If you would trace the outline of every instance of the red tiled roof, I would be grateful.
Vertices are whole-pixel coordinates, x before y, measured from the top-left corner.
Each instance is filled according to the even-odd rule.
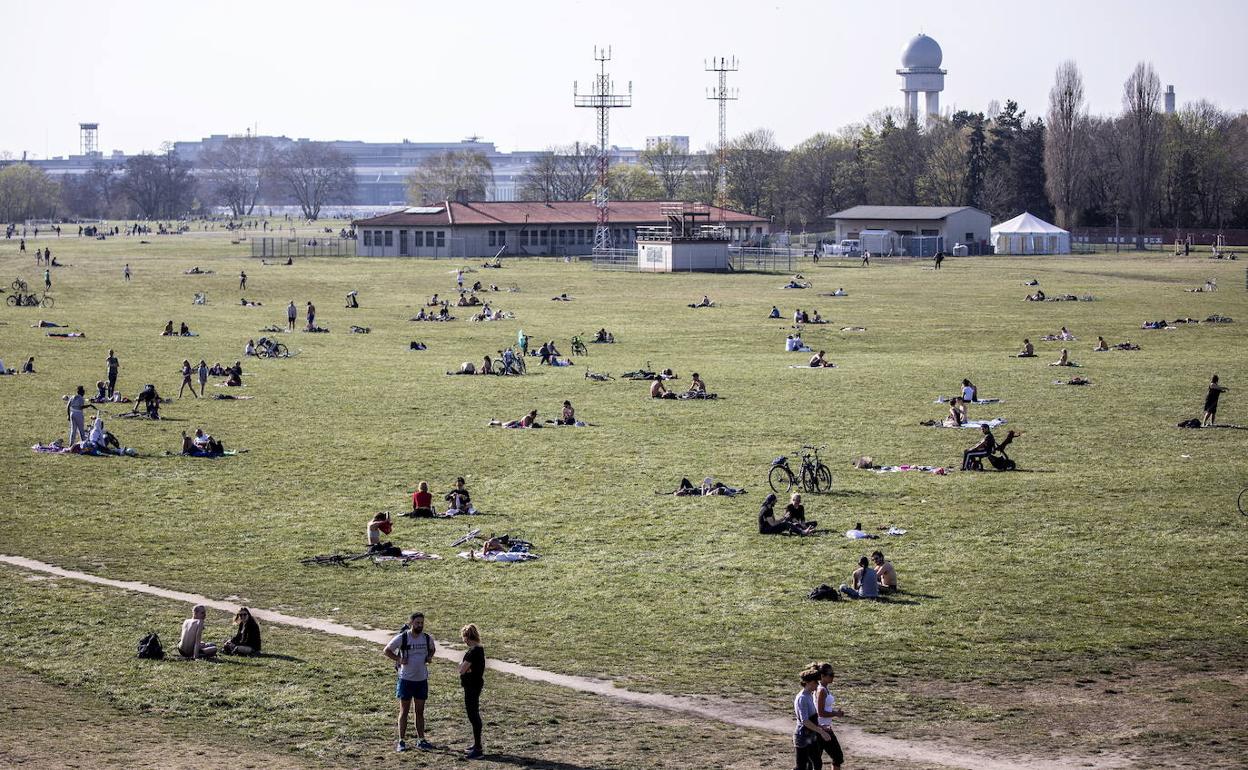
[[[394,226],[505,225],[549,225],[566,224],[587,226],[597,223],[597,210],[592,201],[514,202],[452,202],[443,206],[443,210],[435,214],[424,213],[418,214],[408,213],[404,209],[371,218],[355,221],[353,225],[365,227]],[[666,219],[659,213],[659,206],[666,201],[622,201],[610,203],[610,215],[612,223],[629,224],[662,224]],[[766,223],[767,219],[724,208],[722,220],[731,223]],[[707,206],[712,223],[721,221],[721,210],[714,206]]]

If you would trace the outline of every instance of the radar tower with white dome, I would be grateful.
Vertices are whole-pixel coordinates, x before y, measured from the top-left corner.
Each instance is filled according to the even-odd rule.
[[[925,94],[925,114],[928,118],[940,115],[940,93],[944,87],[944,77],[948,71],[941,69],[943,53],[938,43],[932,38],[920,33],[910,40],[902,54],[902,68],[895,71],[903,78],[904,109],[907,118],[919,119],[919,93]]]

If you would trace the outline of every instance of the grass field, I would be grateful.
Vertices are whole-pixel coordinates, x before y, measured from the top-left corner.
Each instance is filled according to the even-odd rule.
[[[456,262],[382,259],[297,260],[293,267],[263,266],[221,232],[137,239],[28,241],[28,248],[49,244],[65,267],[53,271],[54,310],[0,308],[0,357],[11,367],[33,354],[39,374],[0,378],[7,418],[0,448],[0,552],[360,626],[397,627],[413,608],[426,611],[435,637],[452,640],[463,622],[480,624],[489,655],[566,673],[607,677],[633,689],[709,695],[782,713],[791,703],[794,671],[813,658],[833,661],[848,721],[901,737],[944,737],[996,753],[1116,753],[1153,767],[1159,751],[1193,766],[1234,766],[1246,751],[1247,535],[1234,498],[1248,482],[1248,431],[1175,429],[1178,420],[1198,416],[1210,373],[1226,383],[1219,422],[1248,424],[1248,303],[1242,263],[1150,256],[951,260],[937,273],[926,263],[803,266],[814,290],[781,291],[781,275],[611,275],[543,259],[467,275],[521,290],[489,295],[515,322],[408,323],[430,293],[453,294]],[[273,650],[302,660],[214,666],[211,679],[131,662],[133,643],[150,626],[173,638],[182,608],[112,591],[33,583],[2,569],[0,665],[109,700],[112,708],[201,721],[215,735],[240,730],[319,761],[353,766],[389,740],[388,670],[375,652],[292,632],[273,633]],[[233,362],[264,325],[283,325],[285,302],[313,300],[330,334],[282,334],[294,358],[244,362],[247,401],[175,400],[161,422],[106,420],[139,459],[35,455],[28,447],[66,433],[62,395],[103,378],[108,348],[121,358],[120,390],[131,397],[147,381],[176,396],[182,359]],[[491,729],[533,747],[529,760],[599,767],[659,767],[717,743],[744,766],[783,766],[784,742],[658,722],[653,732],[624,726],[625,741],[540,718],[596,708],[588,697],[510,681],[524,696],[497,706]],[[444,557],[403,569],[301,567],[300,556],[357,548],[373,511],[403,509],[421,479],[440,492],[462,474],[484,516],[465,520],[399,520],[392,539]],[[851,459],[956,466],[975,433],[919,427],[966,376],[1002,404],[972,408],[972,417],[1000,416],[1023,434],[1011,451],[1024,473],[876,474],[851,469]],[[801,539],[759,537],[753,524],[770,460],[805,443],[824,444],[836,491],[805,500],[827,536]],[[518,330],[561,343],[602,326],[620,340],[561,370],[532,366],[527,378],[447,377],[443,373],[514,342]],[[803,598],[812,585],[845,582],[859,556],[879,545],[898,569],[904,594],[884,603],[811,603]],[[646,364],[702,374],[718,401],[650,401],[644,382],[588,382],[585,367],[617,374]],[[448,544],[470,526],[522,536],[538,545],[542,560],[513,567],[462,562]],[[764,318],[770,306],[816,308],[832,323],[803,335],[840,367],[826,372],[789,369],[807,356],[782,352],[788,323]],[[515,431],[486,427],[489,418],[554,417],[566,397],[593,428]],[[245,454],[213,461],[175,457],[182,431],[201,426]],[[676,498],[654,494],[709,475],[748,488],[745,498]],[[43,279],[16,241],[0,242],[0,278]],[[1237,323],[1145,332],[1143,320],[1228,314]],[[85,618],[89,653],[68,667],[45,635],[60,643]],[[1062,345],[1037,341],[1065,324],[1080,338],[1068,346],[1080,370],[1049,368]],[[1031,276],[1049,293],[1094,294],[1095,303],[1024,303]],[[869,531],[895,524],[909,534],[864,545],[839,536],[858,520]],[[439,719],[461,727],[450,670],[440,672]],[[85,339],[52,339],[30,325],[42,317],[85,332]],[[1092,353],[1097,334],[1142,345],[1140,352]],[[247,694],[209,709],[201,702],[222,686]],[[199,332],[193,339],[158,336],[168,319]],[[281,696],[320,681],[346,684],[315,695]],[[248,273],[252,309],[239,306],[238,270]],[[1039,359],[1012,359],[1024,336],[1036,342]],[[1091,388],[1053,385],[1073,373],[1092,379]],[[348,290],[359,290],[361,309],[342,308]],[[1218,293],[1186,293],[1216,276]],[[718,308],[686,308],[705,292]],[[848,298],[817,297],[843,286]],[[185,276],[192,264],[216,273]]]

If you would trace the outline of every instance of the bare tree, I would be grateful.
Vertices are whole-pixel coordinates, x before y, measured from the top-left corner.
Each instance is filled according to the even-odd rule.
[[[278,154],[273,165],[275,178],[285,187],[299,204],[306,219],[317,220],[323,205],[348,200],[355,183],[352,163],[347,155],[328,144],[319,142],[297,142]]]
[[[781,170],[785,154],[776,142],[771,131],[767,129],[756,129],[729,141],[725,155],[729,198],[746,212],[762,216],[779,214],[778,196]]]
[[[0,169],[0,222],[15,222],[31,218],[51,218],[55,213],[60,200],[60,188],[43,170],[24,163],[18,163]]]
[[[118,184],[122,193],[131,200],[141,215],[147,218],[179,218],[189,211],[194,203],[195,181],[190,164],[176,155],[170,145],[166,145],[160,154],[145,153],[127,158],[124,167],[125,171]]]
[[[691,159],[687,153],[679,152],[668,143],[664,142],[643,152],[642,161],[650,171],[661,183],[663,196],[669,199],[675,199],[682,189],[689,174]]]
[[[220,204],[228,207],[233,217],[237,218],[250,215],[270,174],[273,151],[271,145],[264,139],[248,136],[228,138],[215,147],[211,147],[203,153],[201,163],[205,170],[204,177],[215,200]]]
[[[521,196],[527,200],[557,201],[562,200],[584,200],[594,191],[597,181],[597,147],[578,143],[567,147],[553,147],[536,161],[523,175],[520,182]]]
[[[1046,191],[1055,212],[1058,226],[1069,228],[1077,223],[1077,214],[1086,199],[1089,152],[1089,121],[1086,107],[1082,77],[1074,61],[1068,60],[1058,66],[1054,85],[1050,91],[1044,151],[1044,162],[1046,174]]]
[[[409,202],[420,204],[453,200],[485,200],[488,190],[493,184],[493,168],[488,156],[478,151],[467,150],[440,153],[425,159],[412,172],[407,181]]]
[[[958,206],[967,205],[969,168],[968,157],[969,142],[968,138],[969,130],[960,128],[943,119],[933,118],[924,137],[930,148],[926,155],[926,166],[918,182],[920,200],[924,205],[943,206]]]
[[[1150,63],[1140,62],[1124,84],[1120,139],[1124,142],[1124,163],[1122,169],[1123,196],[1127,203],[1132,223],[1137,230],[1147,226],[1156,201],[1161,158],[1162,130],[1162,116],[1158,109],[1161,96],[1160,80]]]

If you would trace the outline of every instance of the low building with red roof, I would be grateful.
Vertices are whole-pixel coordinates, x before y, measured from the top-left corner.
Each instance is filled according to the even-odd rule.
[[[358,256],[417,256],[440,257],[548,256],[587,255],[592,253],[598,211],[592,201],[523,202],[519,201],[458,202],[450,201],[439,204],[411,207],[353,222]],[[613,246],[623,249],[635,249],[639,229],[664,227],[670,224],[660,208],[667,202],[655,201],[612,201],[610,211]],[[727,237],[733,242],[757,242],[770,232],[768,219],[714,206],[706,206],[710,222],[722,224]]]

